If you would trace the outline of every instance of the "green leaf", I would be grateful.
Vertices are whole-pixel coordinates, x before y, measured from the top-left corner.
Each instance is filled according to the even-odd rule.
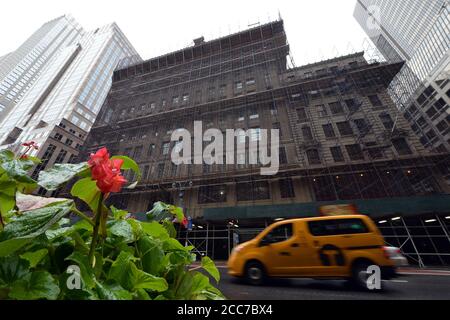
[[[36,251],[30,251],[20,255],[20,257],[28,261],[31,268],[35,268],[44,257],[48,255],[48,250],[44,248]]]
[[[24,246],[34,240],[32,239],[34,238],[20,238],[16,239],[11,239],[3,241],[0,242],[0,257],[5,257],[10,255],[20,249]]]
[[[76,176],[89,168],[88,164],[85,162],[77,164],[55,164],[51,169],[39,172],[38,184],[47,190],[52,191],[57,189],[58,187],[67,182]]]
[[[93,212],[97,212],[100,199],[101,191],[96,187],[96,182],[89,177],[78,180],[74,185],[71,190],[71,195],[80,199],[86,203],[90,208]]]
[[[162,223],[162,224],[168,232],[170,237],[172,238],[176,238],[176,230],[172,222],[168,220],[164,220]]]
[[[184,218],[184,215],[182,209],[182,208],[159,201],[159,202],[154,203],[152,210],[146,213],[147,219],[151,221],[155,221],[160,222],[166,220],[171,220],[175,217],[180,223]]]
[[[13,152],[7,149],[2,149],[4,150],[0,150],[0,163],[13,160],[15,155],[14,154]]]
[[[25,184],[34,185],[36,184],[36,181],[29,177],[28,172],[34,165],[33,161],[27,160],[10,159],[1,163],[0,165],[9,177],[17,181]]]
[[[204,290],[208,288],[210,285],[208,277],[198,272],[194,272],[193,281],[192,285],[191,294],[196,294],[200,293]]]
[[[193,284],[194,284],[193,277],[191,273],[192,272],[185,272],[178,275],[180,278],[178,286],[176,288],[175,295],[177,299],[189,299]]]
[[[113,214],[115,220],[121,220],[125,219],[128,214],[128,211],[115,208],[114,206],[110,206],[111,211]]]
[[[164,262],[163,264],[164,258],[164,252],[162,249],[160,242],[154,239],[147,236],[142,236],[137,242],[137,247],[139,254],[140,252],[140,257],[142,265],[142,269],[146,272],[152,274],[156,274],[165,267]]]
[[[138,269],[135,264],[131,264],[130,269],[133,279],[133,290],[142,289],[150,290],[160,292],[162,292],[168,289],[168,283],[164,278],[155,276]]]
[[[18,216],[11,220],[11,222],[6,225],[0,237],[2,241],[15,238],[33,238],[39,236],[49,229],[63,217],[70,212],[73,206],[73,200],[66,200],[57,203],[53,203],[45,207],[28,211],[25,214]]]
[[[99,281],[95,280],[97,292],[100,299],[105,300],[131,300],[132,296],[130,292],[124,289],[119,285],[115,284],[116,285],[111,285],[103,284]]]
[[[141,222],[141,225],[144,232],[148,235],[152,236],[152,237],[161,239],[161,240],[169,238],[169,234],[166,228],[159,223],[155,221],[151,222]]]
[[[123,238],[123,242],[129,243],[135,241],[133,231],[131,226],[127,221],[123,220],[118,220],[120,221],[113,221],[109,229],[112,235]]]
[[[51,274],[46,271],[35,271],[24,276],[23,279],[18,280],[13,283],[9,296],[12,298],[20,300],[33,300],[42,299],[55,300],[59,296],[60,290],[57,281],[53,278]]]
[[[108,278],[117,282],[124,288],[128,290],[132,289],[134,284],[134,280],[130,272],[131,268],[130,267],[133,262],[136,258],[130,253],[125,251],[121,251],[119,255],[114,262],[113,262],[109,271]]]
[[[29,267],[29,262],[17,256],[12,256],[8,257],[0,258],[0,286],[10,286],[13,282],[22,278],[28,273]]]
[[[209,257],[205,256],[201,258],[201,264],[202,268],[210,274],[216,281],[218,283],[220,279],[220,274],[218,270],[213,261]]]
[[[135,179],[136,181],[132,184],[127,187],[128,189],[132,189],[136,186],[139,181],[141,177],[141,173],[139,167],[136,162],[132,159],[126,156],[114,156],[110,158],[113,159],[121,159],[124,161],[122,166],[121,169],[126,170],[133,170],[135,174],[136,178]]]
[[[191,246],[183,246],[177,239],[169,238],[163,242],[163,246],[164,250],[169,251],[177,250],[179,251],[188,252],[194,248]]]
[[[0,181],[0,214],[5,215],[11,210],[14,209],[16,201],[15,200],[16,187],[16,183],[12,181]]]

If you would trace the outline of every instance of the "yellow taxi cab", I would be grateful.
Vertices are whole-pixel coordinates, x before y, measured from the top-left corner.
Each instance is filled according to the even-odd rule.
[[[367,280],[370,274],[367,269],[372,266],[379,267],[380,279],[389,279],[396,276],[395,262],[390,258],[390,251],[385,249],[382,235],[372,220],[364,215],[343,215],[339,216],[326,216],[307,218],[291,219],[277,222],[269,226],[253,239],[237,246],[233,250],[228,261],[228,273],[233,276],[245,278],[249,283],[257,285],[263,283],[266,277],[302,277],[324,279],[339,279],[343,278],[351,280],[357,285],[363,288],[367,288]]]

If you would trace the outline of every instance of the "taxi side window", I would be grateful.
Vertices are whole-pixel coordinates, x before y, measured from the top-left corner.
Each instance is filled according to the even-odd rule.
[[[293,225],[291,224],[284,224],[275,228],[269,233],[264,237],[263,242],[268,243],[276,243],[285,241],[292,237],[293,233]]]
[[[312,221],[308,222],[308,226],[311,234],[315,236],[327,236],[332,235],[353,234],[368,233],[369,231],[367,227],[361,219],[338,219],[334,220],[330,220]]]

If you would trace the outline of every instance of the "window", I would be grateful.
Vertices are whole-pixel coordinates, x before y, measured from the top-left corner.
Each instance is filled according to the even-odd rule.
[[[276,103],[272,104],[270,111],[270,112],[272,116],[277,116],[278,114],[278,110],[276,105],[274,104]]]
[[[303,138],[304,140],[309,141],[313,140],[313,135],[310,127],[308,126],[303,126],[302,128],[302,132]]]
[[[318,164],[322,163],[321,162],[318,150],[316,149],[310,149],[306,151],[306,153],[308,160],[309,164],[313,165]]]
[[[354,144],[350,145],[346,145],[347,152],[351,160],[364,160],[364,156],[361,148],[359,144]]]
[[[227,85],[225,84],[224,84],[220,86],[220,97],[222,98],[226,98],[226,89]]]
[[[144,146],[138,146],[134,149],[133,158],[135,159],[140,158],[142,153],[143,147]]]
[[[55,137],[54,135],[55,139],[56,139],[60,141],[61,141],[61,140],[63,136],[59,133],[55,133]]]
[[[369,156],[372,159],[379,159],[384,157],[384,152],[383,154],[382,148],[378,147],[371,147],[367,149]],[[376,145],[375,141],[374,143],[373,141],[372,145]]]
[[[146,181],[147,179],[148,181],[149,176],[148,178],[150,166],[148,165],[147,164],[144,168],[142,176],[142,180]]]
[[[170,147],[170,142],[164,142],[162,146],[162,155],[167,155],[169,153]]]
[[[270,199],[269,185],[267,181],[256,181],[252,182],[240,183],[236,184],[236,192],[238,201],[248,201],[259,200]]]
[[[183,100],[183,102],[188,102],[189,100],[189,94],[184,94],[182,98]]]
[[[254,85],[256,82],[254,78],[250,78],[246,80],[246,85]]]
[[[74,141],[70,139],[66,139],[65,144],[69,146],[71,146],[73,142]]]
[[[369,95],[368,98],[371,104],[375,107],[382,106],[382,102],[377,95]]]
[[[62,163],[67,154],[67,151],[66,151],[62,149],[59,153],[55,161],[55,163]]]
[[[323,105],[317,105],[318,113],[320,117],[324,117],[328,115],[327,109],[325,105],[321,104]]]
[[[330,138],[335,137],[335,133],[332,124],[330,123],[331,124],[326,124],[322,125],[324,133],[327,138]]]
[[[434,103],[434,107],[438,110],[440,110],[447,106],[447,105],[443,99],[441,97],[439,100]]]
[[[285,147],[280,147],[279,150],[279,163],[282,164],[287,164],[287,158],[286,151]]]
[[[236,82],[235,83],[235,87],[237,90],[241,90],[243,87],[243,83],[240,81]]]
[[[345,121],[344,122],[340,122],[336,123],[337,127],[339,131],[342,136],[348,135],[352,135],[353,133],[353,131],[349,123],[350,122]]]
[[[339,102],[333,102],[329,104],[330,109],[332,114],[340,114],[344,112],[344,110],[342,104]]]
[[[440,132],[444,132],[448,127],[448,125],[445,120],[443,120],[439,122],[436,126],[436,127]]]
[[[434,130],[430,129],[426,134],[427,138],[431,141],[432,140],[436,137],[436,134]]]
[[[179,97],[178,96],[174,96],[172,100],[174,104],[177,104],[179,101]]]
[[[250,121],[251,120],[260,118],[259,117],[259,114],[257,113],[258,112],[253,110],[249,116]]]
[[[154,144],[151,144],[149,147],[147,154],[147,156],[152,156],[153,152],[154,152],[155,146]]]
[[[361,219],[335,219],[337,220],[332,220],[312,221],[308,222],[308,227],[311,234],[315,236],[328,236],[332,235],[353,234],[358,234],[367,233],[370,231]]]
[[[164,172],[165,164],[163,163],[159,163],[161,164],[158,164],[157,176],[158,178],[162,178],[164,174]]]
[[[384,127],[388,130],[392,130],[393,126],[394,128],[394,123],[390,115],[391,114],[385,113],[381,114],[380,113],[379,117]]]
[[[412,154],[412,152],[408,144],[404,138],[396,138],[398,139],[393,139],[392,142],[399,155],[407,155]]]
[[[351,113],[357,112],[359,110],[359,106],[356,102],[355,99],[348,99],[344,101],[348,109]]]
[[[279,186],[281,198],[294,198],[295,196],[295,194],[292,179],[290,178],[286,178],[288,179],[280,179],[279,182]]]
[[[343,162],[344,160],[344,156],[342,152],[341,147],[337,146],[333,147],[331,147],[330,150],[333,158],[335,162]]]
[[[214,186],[203,186],[199,188],[198,197],[198,203],[200,204],[225,202],[227,198],[226,187],[225,185],[218,185]]]
[[[276,243],[285,241],[291,238],[293,234],[293,224],[291,223],[287,223],[276,227],[267,234],[262,241],[266,240],[270,243]]]
[[[300,122],[304,122],[307,121],[307,116],[305,108],[299,108],[298,110],[297,108],[297,112],[298,118]]]
[[[367,134],[370,130],[368,125],[365,119],[355,119],[354,122],[358,130],[361,135]]]

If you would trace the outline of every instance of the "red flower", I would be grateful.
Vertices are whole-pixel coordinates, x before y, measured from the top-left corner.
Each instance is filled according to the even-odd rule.
[[[27,142],[22,143],[22,146],[24,146],[28,148],[33,148],[37,150],[38,149],[38,145],[35,143],[37,142],[31,141]]]
[[[104,147],[100,149],[94,154],[93,153],[90,155],[90,159],[88,162],[89,165],[94,166],[92,165],[97,165],[101,163],[109,161],[109,156],[110,156],[106,148]]]
[[[186,217],[184,215],[183,221],[182,219],[182,224],[186,229],[188,225],[188,221]]]
[[[88,162],[91,168],[92,179],[96,180],[96,184],[102,193],[119,192],[123,186],[127,181],[121,174],[120,170],[123,163],[123,159],[109,159],[109,154],[106,148],[99,149],[95,154],[91,154],[90,159]]]

